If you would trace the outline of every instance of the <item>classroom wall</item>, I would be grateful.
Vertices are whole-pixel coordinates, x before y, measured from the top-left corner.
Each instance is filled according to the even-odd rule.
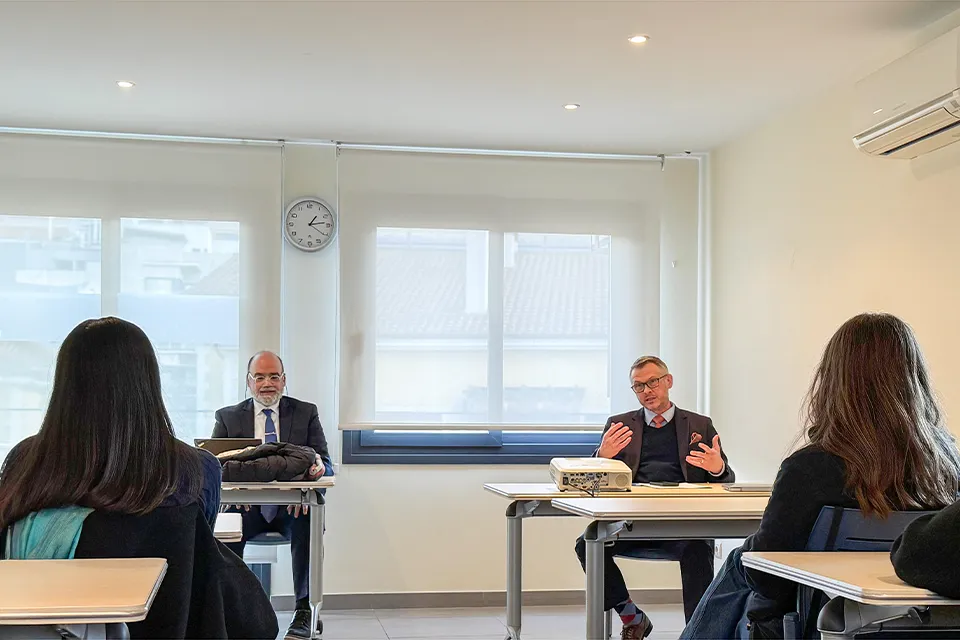
[[[325,591],[329,593],[450,592],[499,591],[505,589],[505,501],[482,491],[486,482],[548,481],[546,468],[527,466],[389,466],[339,465],[337,487],[328,493],[325,569]],[[339,433],[336,427],[337,288],[338,248],[335,244],[316,255],[283,248],[283,353],[291,394],[317,403],[334,458],[339,460]],[[660,331],[661,351],[678,378],[674,396],[680,406],[697,407],[697,376],[698,192],[699,168],[697,158],[668,160],[664,190],[665,209],[671,212],[661,218],[661,310]],[[583,589],[583,575],[572,548],[586,523],[575,518],[529,520],[525,525],[524,588],[531,590]],[[284,153],[284,201],[310,193],[336,203],[336,157],[334,148],[288,145]],[[629,585],[635,588],[680,589],[679,572],[676,563],[624,562]],[[274,595],[292,594],[288,552],[283,548],[273,572]]]
[[[725,446],[743,480],[770,481],[798,432],[800,404],[824,345],[836,328],[851,316],[864,311],[885,311],[897,314],[914,326],[932,369],[934,380],[956,432],[960,430],[960,339],[956,328],[960,305],[957,284],[960,268],[957,243],[960,233],[960,143],[911,162],[874,158],[857,151],[852,144],[853,77],[850,82],[782,113],[754,131],[712,153],[712,332],[711,409],[717,425],[736,425],[723,431]],[[958,12],[876,63],[876,69],[960,22]]]

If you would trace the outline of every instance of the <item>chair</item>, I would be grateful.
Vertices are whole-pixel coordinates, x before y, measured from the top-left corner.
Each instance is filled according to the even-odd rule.
[[[860,510],[829,506],[824,506],[821,511],[807,541],[805,551],[889,552],[894,542],[908,525],[918,518],[932,512],[926,511],[906,511],[894,512],[884,519],[865,516]],[[820,637],[817,627],[818,615],[827,602],[826,594],[811,587],[798,586],[797,601],[797,611],[784,616],[784,640],[794,640]]]
[[[290,539],[277,532],[264,532],[247,541],[247,545],[270,546],[279,546],[291,543]],[[271,586],[271,563],[249,563],[248,565],[253,573],[256,575],[268,597],[272,597]],[[323,624],[322,620],[318,619],[318,632],[322,634],[323,628]]]
[[[289,539],[278,532],[264,532],[247,541],[247,545],[268,546],[279,546],[291,543]],[[271,563],[258,563],[248,563],[248,565],[257,577],[268,597],[272,596],[271,587]]]

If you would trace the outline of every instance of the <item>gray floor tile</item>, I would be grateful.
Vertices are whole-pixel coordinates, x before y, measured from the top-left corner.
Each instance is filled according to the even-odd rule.
[[[433,616],[420,617],[380,615],[380,621],[390,640],[422,637],[435,638],[460,638],[474,636],[490,636],[505,635],[505,626],[494,616],[468,616],[464,615],[451,617]]]

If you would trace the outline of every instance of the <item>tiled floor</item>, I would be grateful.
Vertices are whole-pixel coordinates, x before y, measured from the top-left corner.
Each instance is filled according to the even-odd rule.
[[[323,611],[324,631],[323,640],[436,640],[440,639],[463,640],[504,640],[506,633],[504,608],[471,608],[467,609],[426,609]],[[578,640],[584,637],[584,615],[582,607],[525,607],[523,613],[522,639],[527,640]],[[677,605],[643,607],[654,623],[655,629],[649,640],[676,640],[684,625],[682,606]],[[281,639],[292,614],[279,613]],[[619,625],[616,625],[615,639],[619,637]]]

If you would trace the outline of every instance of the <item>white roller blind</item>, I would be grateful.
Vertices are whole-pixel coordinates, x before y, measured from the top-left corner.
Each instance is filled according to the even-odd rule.
[[[180,437],[210,436],[214,410],[242,398],[244,357],[257,349],[279,347],[281,331],[281,152],[279,147],[201,144],[44,136],[0,135],[0,304],[0,368],[15,373],[0,393],[0,450],[36,430],[46,401],[53,357],[63,337],[79,320],[98,315],[119,315],[142,326],[157,350],[168,406]]]
[[[342,150],[339,167],[341,280],[340,393],[341,424],[400,423],[437,428],[447,425],[548,424],[572,428],[592,423],[631,400],[626,371],[636,354],[656,351],[659,345],[659,256],[663,177],[657,162],[473,156],[355,150]]]
[[[205,144],[46,136],[0,135],[0,214],[102,219],[104,237],[120,234],[120,218],[179,220],[238,221],[240,228],[239,282],[241,325],[240,347],[245,353],[265,345],[280,346],[280,313],[261,313],[260,308],[280,309],[281,211],[281,152],[279,147]],[[113,282],[119,272],[119,255],[103,255],[104,313],[116,312],[109,299]]]

